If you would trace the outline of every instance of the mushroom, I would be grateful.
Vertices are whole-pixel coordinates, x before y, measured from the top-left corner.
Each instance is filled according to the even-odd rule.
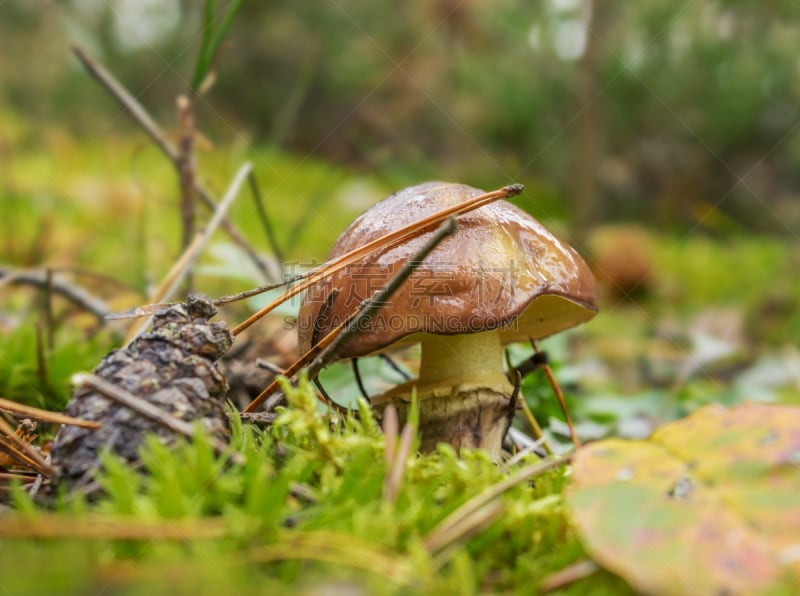
[[[511,418],[513,387],[504,370],[504,345],[511,342],[543,338],[591,319],[597,313],[597,289],[594,275],[574,249],[560,241],[528,214],[502,199],[459,216],[456,233],[442,241],[359,333],[344,348],[338,357],[353,358],[412,343],[421,343],[419,378],[396,387],[372,401],[379,414],[388,403],[396,405],[401,421],[408,415],[413,394],[418,398],[422,451],[431,451],[440,441],[461,447],[481,447],[497,457]],[[419,250],[433,232],[426,232],[406,242],[375,252],[361,262],[335,274],[307,290],[298,318],[300,354],[353,313],[362,302],[387,283],[401,266]],[[467,185],[439,182],[429,182],[399,191],[365,211],[341,234],[329,255],[330,260],[410,223],[484,193]]]

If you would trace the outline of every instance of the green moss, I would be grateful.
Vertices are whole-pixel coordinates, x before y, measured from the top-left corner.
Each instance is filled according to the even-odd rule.
[[[404,475],[393,503],[382,497],[387,472],[385,439],[364,403],[358,415],[333,421],[318,412],[313,393],[303,380],[297,389],[286,387],[289,404],[268,433],[235,423],[231,444],[245,456],[238,464],[215,455],[204,437],[168,448],[151,440],[141,454],[147,474],[142,476],[109,456],[101,483],[108,494],[90,509],[112,519],[166,526],[191,520],[199,526],[221,522],[224,528],[220,537],[179,542],[158,539],[132,541],[109,538],[60,540],[4,540],[0,572],[7,589],[16,594],[59,584],[62,591],[83,591],[100,584],[112,568],[126,571],[108,580],[128,593],[150,590],[159,572],[169,579],[155,591],[200,587],[203,594],[210,589],[252,591],[267,586],[305,588],[356,584],[376,593],[491,592],[532,588],[547,575],[584,555],[565,514],[560,493],[566,481],[564,467],[512,487],[497,497],[501,513],[472,530],[431,550],[425,538],[451,513],[516,470],[537,462],[535,458],[525,459],[506,472],[481,452],[467,452],[460,458],[448,447],[428,455],[410,455],[404,463]],[[63,503],[56,507],[77,527],[92,521],[85,505]],[[29,559],[56,560],[46,577],[35,573]],[[33,524],[38,514],[28,512]]]

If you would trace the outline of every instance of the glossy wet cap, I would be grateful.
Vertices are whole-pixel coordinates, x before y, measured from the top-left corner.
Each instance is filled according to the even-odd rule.
[[[499,329],[504,343],[546,337],[591,319],[597,313],[597,286],[592,272],[573,248],[557,239],[533,217],[508,202],[500,200],[457,217],[458,229],[438,246],[341,353],[342,358],[366,355],[395,343],[419,341],[423,334],[452,335]],[[382,287],[421,248],[433,232],[428,232],[400,244],[378,252],[309,288],[298,315],[299,349],[302,354],[356,310],[360,303]],[[328,258],[335,258],[395,230],[485,192],[465,185],[430,181],[393,194],[361,214],[339,237]]]

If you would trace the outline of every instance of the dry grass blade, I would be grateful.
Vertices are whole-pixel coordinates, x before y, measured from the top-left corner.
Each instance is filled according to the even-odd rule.
[[[390,466],[394,460],[397,446],[396,443],[398,435],[399,422],[398,421],[397,408],[391,404],[384,409],[383,415],[382,426],[385,442],[384,459],[387,466]]]
[[[101,427],[101,423],[97,422],[79,419],[75,418],[59,413],[28,406],[2,398],[0,398],[0,409],[20,414],[38,420],[51,423],[61,424],[75,426],[92,429],[97,429]]]
[[[403,428],[401,435],[400,446],[392,461],[383,485],[383,497],[387,502],[394,503],[402,483],[407,461],[410,453],[416,429],[414,425],[408,424]]]
[[[238,170],[216,212],[203,231],[197,235],[168,273],[151,298],[152,302],[160,302],[173,294],[186,276],[200,253],[216,230],[236,196],[252,170],[251,163],[245,163]],[[126,338],[125,345],[128,344],[146,328],[148,320],[133,328]]]
[[[447,537],[460,535],[464,530],[459,530],[459,526],[472,527],[471,518],[492,501],[514,486],[535,477],[569,462],[570,456],[564,456],[523,468],[499,483],[489,487],[460,506],[431,530],[425,540],[425,544],[429,551],[434,552],[447,544]]]
[[[22,538],[115,539],[138,540],[185,540],[214,539],[224,537],[226,533],[226,527],[223,520],[215,519],[206,519],[201,522],[176,520],[143,522],[109,516],[81,516],[79,520],[56,514],[39,513],[35,517],[27,516],[4,516],[0,529],[0,538]]]
[[[438,533],[426,539],[426,548],[432,553],[444,553],[443,559],[448,559],[447,553],[456,545],[476,535],[496,521],[507,510],[503,502],[494,500],[477,509],[467,518],[463,522],[444,528]]]
[[[11,455],[22,455],[25,463],[43,475],[48,476],[53,473],[53,468],[49,465],[38,451],[32,445],[18,437],[13,428],[0,416],[0,433],[5,434],[6,447],[9,451]]]
[[[383,249],[423,233],[453,217],[473,210],[495,201],[517,195],[523,190],[523,185],[515,184],[473,198],[451,208],[445,209],[414,223],[372,241],[329,262],[305,275],[302,281],[275,300],[232,329],[233,336],[240,333],[278,306],[300,293],[321,279],[327,277],[364,258],[376,250]]]
[[[597,564],[589,560],[580,560],[546,577],[538,586],[539,591],[545,593],[563,588],[579,580],[587,577],[597,572],[599,568]]]
[[[114,385],[95,375],[87,373],[78,373],[71,378],[76,386],[85,386],[101,394],[105,397],[173,431],[190,439],[194,437],[195,429],[193,425],[171,415],[167,412],[137,396]],[[226,452],[229,446],[222,442],[209,437],[212,447],[218,455]],[[241,458],[240,454],[234,454],[230,457],[235,461]]]

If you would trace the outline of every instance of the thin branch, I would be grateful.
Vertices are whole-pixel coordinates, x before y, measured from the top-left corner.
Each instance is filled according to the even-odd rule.
[[[150,137],[153,142],[175,163],[179,160],[179,153],[169,142],[150,115],[128,91],[102,66],[91,58],[82,47],[75,44],[72,48],[74,53],[93,77],[106,88],[125,110],[129,112]]]
[[[520,373],[523,378],[542,367],[543,365],[548,364],[548,357],[546,352],[542,351],[538,352],[535,352],[528,358],[521,362],[514,368]]]
[[[49,388],[49,383],[48,379],[49,375],[49,370],[48,365],[49,361],[45,352],[45,341],[43,338],[44,333],[43,331],[41,321],[36,321],[35,328],[36,333],[35,338],[36,342],[35,346],[36,352],[37,369],[36,371],[40,386],[43,390],[47,391]]]
[[[306,276],[302,274],[301,275],[297,275],[279,282],[269,284],[255,288],[253,288],[237,293],[224,296],[214,300],[214,304],[218,306],[241,300],[273,290],[300,281]]]
[[[513,379],[513,390],[509,400],[508,408],[506,416],[508,424],[507,431],[512,427],[513,420],[516,415],[516,411],[519,405],[521,390],[521,378],[520,373],[516,372]]]
[[[318,378],[313,380],[313,382],[318,391],[319,395],[321,396],[322,400],[326,405],[330,405],[333,401]]]
[[[275,375],[285,375],[285,369],[271,362],[261,359],[257,359],[255,363],[256,367],[266,370],[270,372]]]
[[[212,300],[212,304],[219,306],[245,299],[286,285],[294,282],[303,277],[299,276],[284,281],[254,288],[233,294],[223,296],[219,298]],[[123,311],[106,314],[105,318],[109,320],[114,320],[149,316],[160,310],[171,307],[178,303],[151,303]]]
[[[546,456],[540,448],[542,443],[541,441],[535,441],[523,432],[516,428],[510,427],[507,434],[508,438],[514,446],[519,447],[518,451],[506,461],[502,465],[503,472],[506,472],[529,454],[534,453],[540,457]]]
[[[77,57],[88,71],[117,101],[134,119],[145,131],[151,139],[171,161],[177,169],[180,157],[178,150],[170,143],[157,124],[149,114],[133,96],[104,68],[99,64],[80,46],[74,45],[72,49]],[[223,218],[221,225],[230,237],[250,258],[266,280],[271,280],[270,274],[259,256],[228,218]],[[217,205],[211,194],[196,178],[194,184],[194,189],[203,204],[214,214],[217,210]]]
[[[101,300],[82,288],[73,284],[59,276],[53,276],[52,281],[52,292],[61,296],[94,315],[101,322],[110,312],[109,307]],[[7,284],[14,284],[29,285],[41,288],[46,288],[48,283],[46,270],[16,270],[0,265],[0,286]]]
[[[108,382],[96,375],[88,373],[78,373],[72,376],[72,382],[77,386],[85,386],[101,394],[105,397],[162,426],[174,432],[190,439],[194,437],[196,430],[193,425],[170,414],[164,410],[129,392]],[[209,437],[210,442],[214,450],[218,455],[227,452],[230,447],[222,441]],[[236,457],[240,454],[232,454]]]

